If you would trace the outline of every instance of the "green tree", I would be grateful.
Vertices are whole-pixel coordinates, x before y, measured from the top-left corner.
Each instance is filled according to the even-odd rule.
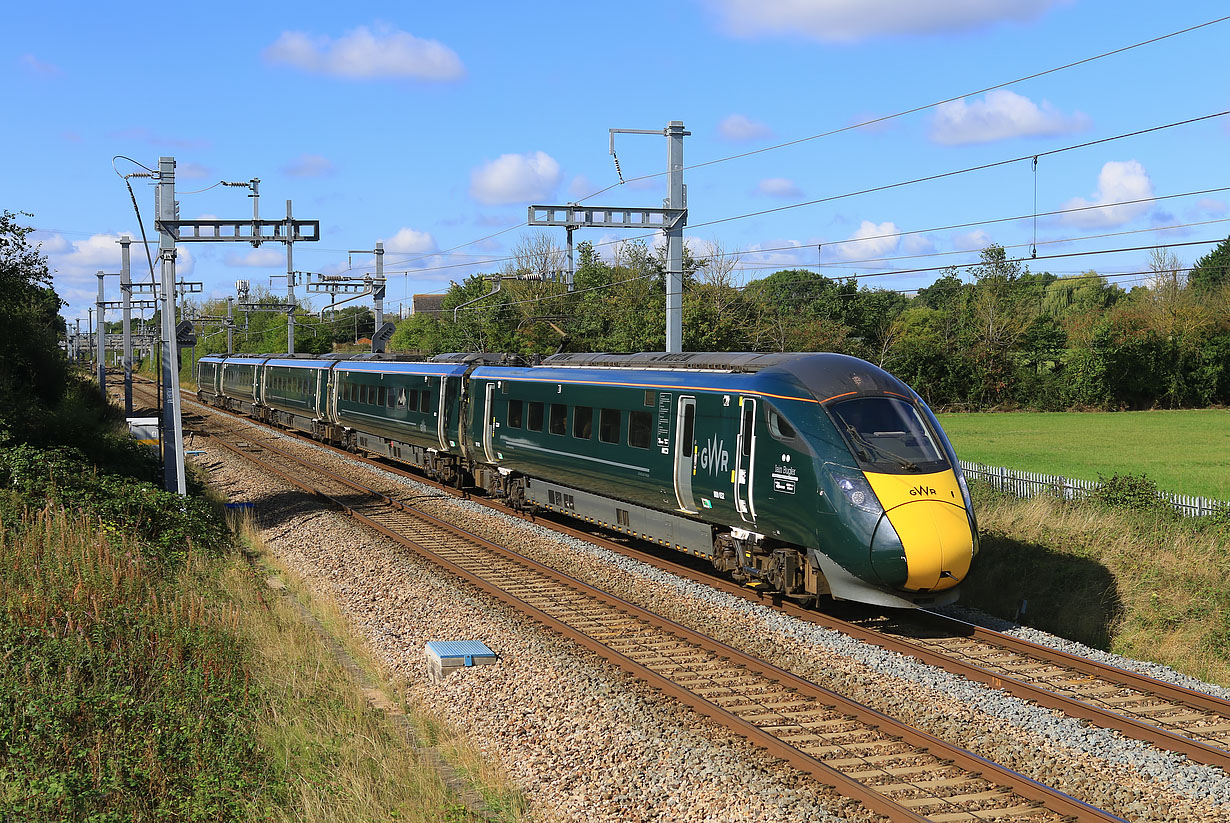
[[[63,303],[52,287],[52,280],[45,256],[27,239],[34,229],[22,225],[18,214],[5,210],[0,215],[0,319],[0,417],[0,442],[7,440],[13,430],[27,433],[38,424],[42,409],[58,404],[66,390],[68,378],[67,362],[57,342],[66,325],[58,314]]]
[[[1230,236],[1210,252],[1198,259],[1188,275],[1188,283],[1199,292],[1212,292],[1223,286],[1230,284]]]

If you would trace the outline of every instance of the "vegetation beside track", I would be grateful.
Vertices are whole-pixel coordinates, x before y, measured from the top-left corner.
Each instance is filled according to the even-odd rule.
[[[459,820],[468,816],[433,767],[381,712],[373,709],[334,654],[330,640],[302,621],[295,606],[277,595],[244,558],[217,505],[198,493],[183,499],[163,492],[146,479],[157,474],[153,460],[118,428],[99,423],[109,416],[84,382],[50,415],[46,432],[56,431],[77,447],[52,447],[23,443],[0,449],[0,775],[0,819],[121,821],[165,819],[310,821]],[[426,718],[417,721],[426,738],[441,746],[501,817],[517,820],[522,804],[491,766]],[[336,615],[325,623],[354,659],[366,660]],[[112,458],[100,467],[85,451]],[[396,691],[385,684],[389,704],[396,703]],[[327,608],[307,595],[300,595],[316,609]]]
[[[1164,491],[1230,501],[1230,409],[1162,410],[1136,412],[1038,413],[952,413],[938,416],[961,459],[1020,470],[1095,481],[1116,474],[1147,474]]]
[[[357,646],[333,625],[324,634],[300,620],[286,598],[268,596],[266,579],[248,564],[218,502],[194,479],[187,498],[165,493],[156,485],[161,473],[151,453],[130,439],[118,411],[102,402],[94,385],[72,373],[56,343],[58,297],[50,288],[45,259],[29,247],[11,212],[0,215],[0,314],[16,332],[0,334],[0,820],[110,822],[151,820],[292,821],[460,820],[469,816],[412,744],[365,697],[333,654],[335,641],[361,660]],[[442,746],[504,820],[519,817],[517,796],[459,740]],[[432,744],[442,735],[425,719]]]
[[[1230,592],[1225,583],[1230,571],[1230,520],[1224,517],[1185,518],[1126,493],[1109,502],[1065,502],[1046,496],[1024,500],[1002,495],[981,484],[972,484],[983,547],[961,596],[964,604],[1125,656],[1158,662],[1205,680],[1230,686]]]

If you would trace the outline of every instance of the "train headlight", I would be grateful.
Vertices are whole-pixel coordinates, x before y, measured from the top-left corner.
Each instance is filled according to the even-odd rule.
[[[857,475],[833,472],[832,476],[836,484],[851,505],[861,510],[877,514],[883,511],[882,506],[865,478],[861,475]]]

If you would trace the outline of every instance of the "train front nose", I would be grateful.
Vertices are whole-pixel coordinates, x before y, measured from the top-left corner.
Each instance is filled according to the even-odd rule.
[[[885,583],[912,591],[941,591],[957,585],[967,575],[974,550],[974,539],[969,516],[954,475],[948,471],[929,475],[884,475],[867,473],[867,478],[886,509],[876,527],[870,546],[873,567]]]

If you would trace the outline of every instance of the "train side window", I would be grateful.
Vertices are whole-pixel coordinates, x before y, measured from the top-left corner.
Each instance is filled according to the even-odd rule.
[[[650,445],[652,429],[652,417],[650,413],[642,411],[632,411],[629,416],[628,439],[628,445],[637,448],[648,449]]]
[[[575,438],[589,440],[592,436],[592,427],[593,411],[592,407],[576,406],[573,412],[573,420],[572,433]]]
[[[407,407],[407,391],[405,387],[401,387],[398,392],[397,405],[398,408],[403,409]]]
[[[769,407],[768,422],[770,433],[778,439],[787,440],[793,439],[796,435],[795,431],[791,425],[780,415],[776,409]]]
[[[549,430],[551,434],[562,435],[566,434],[567,424],[567,406],[563,404],[552,403],[550,407]]]
[[[385,406],[387,399],[387,386],[379,386],[377,389],[377,400],[376,405]]]
[[[744,404],[742,418],[742,452],[745,457],[750,457],[754,427],[754,415],[749,410],[748,405],[751,401],[745,399]]]
[[[617,409],[604,408],[600,410],[599,427],[599,438],[602,442],[614,444],[620,441],[621,411]]]
[[[419,391],[415,389],[410,389],[407,393],[407,408],[411,411],[418,412],[419,396]]]
[[[521,428],[523,416],[523,401],[518,399],[509,399],[506,419],[507,425],[511,428]]]
[[[367,404],[372,405],[376,405],[378,394],[378,387],[372,385],[367,386],[366,397]]]
[[[398,405],[397,394],[397,390],[391,387],[390,387],[387,394],[387,408],[394,408]]]
[[[430,413],[432,410],[432,396],[429,388],[424,388],[419,395],[419,411],[422,413]]]
[[[656,393],[651,390],[646,390],[644,393],[644,406],[652,407],[656,405]]]
[[[530,401],[528,409],[528,417],[527,428],[532,431],[540,432],[543,430],[544,414],[544,403],[537,401]]]

